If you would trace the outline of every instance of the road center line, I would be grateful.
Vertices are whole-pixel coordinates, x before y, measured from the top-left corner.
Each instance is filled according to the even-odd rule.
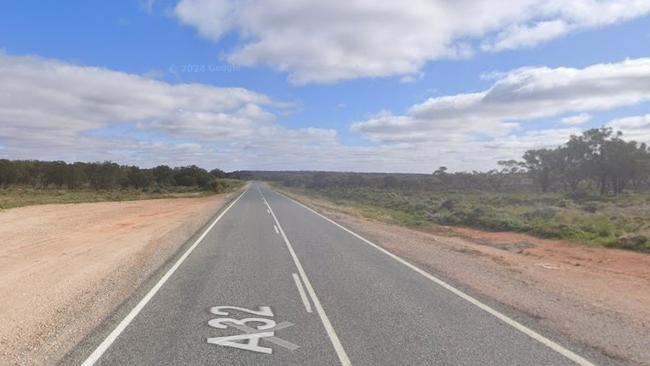
[[[305,286],[327,333],[342,366],[350,366],[351,363],[334,329],[321,304],[303,268],[291,244],[277,218],[273,210],[261,191],[258,186],[259,192],[270,212],[277,226],[297,269],[301,279]]]
[[[219,221],[239,200],[242,196],[248,192],[248,188],[243,192],[224,210],[218,216],[201,235],[185,252],[165,274],[149,291],[140,301],[125,317],[83,363],[82,366],[90,366],[94,365],[140,312],[154,296],[178,268]]]
[[[512,327],[553,350],[579,365],[584,366],[596,366],[596,365],[579,355],[557,343],[549,339],[520,323],[487,305],[456,288],[444,281],[419,268],[358,234],[307,206],[282,193],[276,193],[315,214],[325,220],[345,231],[362,241],[406,266],[435,283],[497,318]]]
[[[300,296],[305,308],[308,313],[312,313],[311,305],[307,297],[302,284],[299,277],[296,273],[293,273],[292,275]]]

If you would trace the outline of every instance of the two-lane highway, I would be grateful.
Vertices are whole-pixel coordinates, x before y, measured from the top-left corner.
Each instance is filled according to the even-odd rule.
[[[230,205],[100,344],[88,352],[84,365],[459,365],[591,365],[590,361],[408,263],[313,211],[259,183],[254,183]]]

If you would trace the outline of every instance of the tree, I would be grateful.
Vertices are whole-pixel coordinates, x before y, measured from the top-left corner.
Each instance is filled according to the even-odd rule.
[[[66,181],[66,177],[68,173],[68,168],[66,163],[62,161],[53,161],[55,162],[42,163],[43,169],[43,183],[45,187],[52,185],[54,185],[58,187],[62,187]]]
[[[67,173],[65,179],[65,183],[68,189],[78,189],[88,182],[88,177],[86,173],[86,164],[78,162],[67,166]]]
[[[524,165],[531,176],[543,191],[547,191],[555,180],[559,179],[567,191],[576,192],[581,182],[586,181],[595,182],[601,195],[611,192],[618,195],[632,182],[637,182],[647,178],[650,173],[649,164],[650,159],[647,144],[640,145],[633,141],[624,141],[621,132],[614,132],[612,128],[603,127],[586,131],[578,136],[572,136],[567,143],[553,150],[545,149],[527,151],[524,155]]]
[[[150,187],[154,183],[155,179],[153,172],[149,169],[141,169],[137,167],[133,166],[128,168],[126,181],[128,186],[131,186],[137,189],[142,189]]]
[[[90,165],[88,174],[91,186],[96,189],[102,189],[106,190],[115,189],[122,180],[123,174],[122,170],[118,164],[110,162],[106,162],[102,163],[95,163]]]
[[[588,167],[586,163],[590,155],[590,148],[580,136],[571,136],[568,143],[558,148],[558,165],[557,169],[563,184],[566,191],[576,192],[581,182],[589,177]]]
[[[16,168],[14,163],[8,160],[4,159],[0,159],[0,187],[5,188],[11,185],[16,183],[18,176]]]
[[[214,178],[218,178],[221,179],[226,177],[226,173],[222,170],[220,169],[214,169],[209,172]]]
[[[392,176],[388,175],[390,176],[385,176],[383,179],[383,188],[390,189],[394,189],[398,187],[399,183],[398,179],[396,177]]]
[[[551,186],[554,180],[554,167],[557,160],[558,154],[552,150],[546,149],[540,149],[538,150],[530,150],[525,153],[523,157],[524,159],[524,165],[531,177],[537,184],[542,192],[547,192]]]
[[[210,183],[214,178],[204,169],[198,167],[194,165],[186,167],[181,167],[174,170],[174,180],[176,185],[183,186],[197,186],[206,189],[210,189]]]
[[[443,166],[441,166],[435,171],[433,173],[434,176],[443,176],[447,174],[447,167]]]
[[[174,170],[168,166],[163,165],[152,168],[152,172],[155,180],[158,185],[163,186],[170,186],[175,184],[174,174]]]

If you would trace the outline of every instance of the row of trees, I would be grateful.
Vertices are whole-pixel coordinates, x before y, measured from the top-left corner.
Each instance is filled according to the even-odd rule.
[[[500,191],[565,191],[574,193],[580,191],[596,191],[602,194],[612,193],[617,194],[627,190],[640,190],[650,188],[650,150],[647,145],[625,140],[620,132],[615,133],[611,128],[591,129],[577,136],[572,136],[568,142],[554,149],[541,149],[526,151],[522,161],[512,160],[499,162],[500,168],[482,172],[461,172],[449,173],[445,167],[441,167],[432,174],[349,173],[337,172],[239,171],[227,174],[218,169],[209,172],[196,166],[171,168],[164,165],[149,169],[142,169],[135,166],[124,166],[109,162],[99,163],[78,163],[0,160],[0,188],[12,185],[30,185],[34,187],[66,187],[72,189],[87,187],[98,189],[113,189],[121,187],[144,189],[154,186],[177,186],[211,188],[216,178],[229,177],[246,180],[257,180],[278,181],[288,186],[301,186],[314,189],[341,188],[366,188],[411,190]]]
[[[617,194],[626,189],[633,190],[650,189],[650,150],[647,145],[625,140],[620,132],[616,133],[610,128],[591,129],[580,135],[572,136],[568,142],[554,149],[540,149],[527,151],[521,160],[498,161],[500,168],[487,171],[459,172],[449,173],[446,167],[441,167],[431,174],[348,173],[341,172],[239,171],[230,174],[241,179],[255,179],[281,182],[287,186],[299,186],[314,189],[341,188],[359,188],[392,189],[419,191],[527,191],[540,190],[544,192],[553,191],[564,191],[573,193],[594,191],[603,194],[611,193]]]
[[[190,166],[173,168],[163,165],[148,169],[131,166],[120,165],[111,162],[95,163],[84,163],[80,162],[69,164],[62,161],[47,162],[43,161],[15,161],[0,159],[0,187],[4,188],[12,185],[29,186],[36,188],[43,188],[52,187],[74,189],[89,187],[99,190],[109,190],[119,188],[128,188],[145,189],[156,186],[161,187],[181,186],[188,187],[197,187],[201,189],[211,189],[216,178],[223,178],[227,175],[219,169],[215,169],[209,172],[194,165]]]
[[[610,128],[591,129],[578,136],[572,136],[567,143],[554,149],[543,149],[527,151],[523,157],[524,161],[519,164],[537,184],[540,190],[545,191],[561,189],[571,192],[587,189],[597,189],[600,194],[605,194],[609,193],[618,194],[627,189],[638,190],[647,187],[650,176],[650,150],[644,142],[640,144],[634,141],[625,141],[620,132],[615,132]]]
[[[445,167],[441,167],[433,174],[364,173],[342,172],[294,171],[238,171],[229,174],[239,179],[272,181],[279,182],[288,187],[302,187],[319,190],[331,188],[358,188],[391,189],[414,191],[446,191],[450,190],[465,191],[495,191],[508,190],[529,191],[535,189],[534,182],[523,172],[514,174],[501,170],[492,170],[485,172],[464,172],[448,173]]]

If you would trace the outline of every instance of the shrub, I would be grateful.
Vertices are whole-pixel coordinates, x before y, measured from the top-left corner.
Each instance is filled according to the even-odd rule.
[[[527,212],[523,214],[523,217],[528,220],[540,219],[545,220],[549,220],[555,217],[556,213],[557,213],[557,209],[550,207],[542,207],[544,208],[537,209]]]
[[[637,249],[635,250],[647,249],[650,245],[650,239],[644,235],[634,234],[625,235],[617,239],[617,246],[624,249]]]
[[[599,207],[598,203],[594,202],[588,202],[586,203],[581,205],[580,208],[585,211],[590,213],[594,213],[598,211]]]
[[[218,179],[215,179],[210,182],[210,189],[216,193],[220,193],[226,191],[228,188],[228,184],[222,180]]]

